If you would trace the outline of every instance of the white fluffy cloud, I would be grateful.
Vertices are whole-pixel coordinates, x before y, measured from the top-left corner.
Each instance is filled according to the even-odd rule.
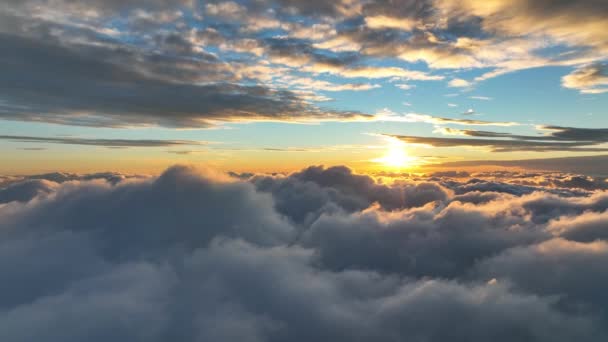
[[[582,189],[579,182],[566,182],[572,175],[532,173],[480,173],[444,172],[422,177],[404,175],[386,184],[342,167],[311,167],[287,176],[241,175],[232,178],[175,166],[157,177],[122,177],[118,174],[77,175],[51,174],[24,178],[4,176],[0,190],[0,269],[6,281],[0,282],[0,339],[8,341],[163,341],[170,340],[193,341],[300,341],[323,340],[344,341],[447,340],[470,341],[600,341],[608,337],[603,285],[608,277],[603,266],[608,261],[607,222],[608,197],[601,179],[589,180]]]

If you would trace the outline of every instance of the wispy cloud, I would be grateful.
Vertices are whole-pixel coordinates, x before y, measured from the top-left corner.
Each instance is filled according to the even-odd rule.
[[[521,123],[513,122],[501,122],[489,121],[466,119],[460,119],[440,117],[430,116],[432,115],[418,114],[411,113],[404,116],[404,121],[417,122],[422,122],[434,124],[454,124],[459,125],[482,126],[517,126]]]
[[[66,137],[48,137],[26,136],[0,135],[0,140],[4,140],[14,142],[37,143],[63,144],[72,145],[100,146],[107,147],[161,147],[187,145],[202,145],[208,143],[203,141],[183,140],[164,140],[142,139],[106,139],[88,138]]]
[[[475,137],[475,139],[469,138],[452,138],[392,135],[394,137],[409,143],[429,145],[439,147],[484,147],[496,152],[529,151],[559,151],[582,152],[608,152],[608,147],[596,146],[608,143],[608,129],[596,129],[550,126],[540,126],[551,133],[540,136],[516,135],[512,133],[471,130],[463,130],[444,127],[435,130],[443,134]]]

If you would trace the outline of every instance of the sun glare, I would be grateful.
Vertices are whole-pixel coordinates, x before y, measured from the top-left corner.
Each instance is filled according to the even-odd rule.
[[[400,169],[410,167],[415,165],[417,158],[409,155],[408,154],[405,148],[405,144],[402,142],[391,139],[386,152],[382,157],[371,160],[373,162],[381,164],[389,168]]]

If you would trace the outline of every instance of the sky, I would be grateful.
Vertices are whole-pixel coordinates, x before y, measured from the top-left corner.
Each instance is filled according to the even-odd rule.
[[[170,165],[183,163],[235,171],[293,171],[311,164],[346,165],[360,171],[417,170],[448,162],[597,156],[608,151],[608,120],[604,112],[608,105],[608,32],[605,28],[608,6],[605,1],[463,1],[441,0],[368,1],[362,0],[318,1],[275,0],[235,1],[103,1],[25,0],[0,3],[0,39],[4,47],[0,63],[0,152],[4,158],[0,170],[3,174],[27,174],[59,170],[81,172],[110,170],[157,173]]]
[[[608,341],[608,117],[608,0],[287,0],[215,1],[173,0],[0,0],[0,311],[0,342],[95,342],[237,341],[250,342],[368,341],[379,342],[599,342]]]

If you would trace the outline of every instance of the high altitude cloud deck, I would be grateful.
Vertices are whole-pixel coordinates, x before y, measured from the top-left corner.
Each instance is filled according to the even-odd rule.
[[[140,178],[111,173],[94,175],[52,174],[24,177],[3,177],[0,192],[0,270],[7,281],[0,283],[0,339],[8,341],[161,341],[172,340],[195,341],[299,341],[322,340],[345,341],[449,341],[602,341],[608,337],[605,290],[608,256],[608,196],[606,179],[555,173],[482,173],[444,172],[423,177],[403,175],[390,184],[355,174],[345,167],[311,167],[287,176],[202,174],[192,169],[177,166],[156,177]]]

